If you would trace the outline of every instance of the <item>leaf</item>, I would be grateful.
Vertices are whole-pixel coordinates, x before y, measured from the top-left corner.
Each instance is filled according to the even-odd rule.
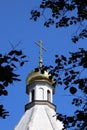
[[[58,59],[55,60],[55,63],[58,63],[62,61],[58,58]]]
[[[3,107],[3,105],[0,105],[0,109],[4,108]]]
[[[55,77],[58,77],[59,76],[56,72],[55,75]]]
[[[51,66],[50,64],[49,68],[53,68],[52,64]]]
[[[77,75],[72,75],[71,79],[74,80],[76,76]]]
[[[14,66],[12,67],[17,68],[16,65],[12,63],[11,66]]]
[[[66,85],[68,85],[70,83],[67,81],[63,83]]]
[[[74,36],[72,39],[72,40],[75,44],[79,39],[78,36]]]
[[[65,88],[64,86],[64,90],[65,90],[70,86],[66,86]]]
[[[0,85],[0,89],[4,89],[4,87],[1,83]]]
[[[24,56],[21,56],[21,58],[26,58],[25,54]]]
[[[15,57],[13,57],[12,60],[18,62],[19,60]]]
[[[39,70],[39,68],[35,68],[35,72],[38,72]]]
[[[66,61],[66,57],[62,55],[62,57],[61,55],[62,60]]]
[[[68,71],[72,74],[76,73],[72,70]]]
[[[6,81],[2,84],[6,87],[8,86],[8,82]]]
[[[18,56],[22,55],[22,51],[13,50],[9,52],[8,55],[13,56],[11,55],[16,54]]]
[[[0,54],[0,57],[2,57],[2,54]]]
[[[78,113],[77,112],[77,117],[79,121],[83,121],[84,119],[84,113],[82,112]]]
[[[86,95],[87,93],[87,86],[85,86],[83,90]]]
[[[67,119],[71,124],[74,120],[74,117],[67,117]]]
[[[52,80],[53,76],[49,76],[49,79]]]
[[[77,90],[75,87],[71,87],[70,89],[70,93],[73,94],[74,94],[78,91]]]
[[[18,56],[22,55],[22,51],[19,51],[15,50],[15,54]]]
[[[57,66],[56,65],[55,70],[58,70],[60,68]]]
[[[58,82],[58,84],[62,85],[62,82]]]
[[[65,76],[69,75],[68,74],[68,72],[65,72]]]
[[[75,63],[74,65],[73,63],[73,67],[76,67]]]
[[[21,79],[16,78],[12,78],[12,80],[19,81],[21,81]]]
[[[12,74],[13,77],[17,77],[20,76],[20,75],[13,73]]]
[[[55,55],[56,58],[58,58],[58,55]]]
[[[60,76],[58,79],[59,80],[61,80]]]
[[[87,63],[86,60],[83,66],[85,68],[87,68]]]
[[[15,53],[14,50],[11,51],[7,54],[11,56]]]
[[[24,61],[20,63],[20,66],[23,66],[24,65]]]
[[[3,92],[4,96],[7,96],[8,94],[7,90],[4,90]]]
[[[3,90],[0,89],[0,96],[3,95]]]
[[[44,69],[41,69],[41,74],[44,74]]]
[[[71,64],[73,62],[70,60],[69,59],[68,64]]]

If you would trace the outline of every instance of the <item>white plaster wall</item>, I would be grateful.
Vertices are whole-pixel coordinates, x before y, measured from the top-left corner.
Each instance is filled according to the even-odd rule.
[[[35,86],[32,86],[34,87],[29,89],[29,93],[30,97],[29,95],[30,99],[29,101],[31,102],[32,96],[31,92],[33,91],[31,90],[35,90],[35,100],[47,100],[47,90],[49,90],[51,95],[51,104],[53,101],[53,90],[52,85],[51,87],[48,83],[48,85],[43,82],[43,84],[41,84],[41,85],[37,83]],[[41,90],[42,88],[43,92],[41,94]]]
[[[43,100],[47,100],[47,90],[49,90],[51,95],[51,104],[53,100],[52,97],[52,90],[53,92],[52,87],[42,84],[43,85],[36,85],[35,88],[35,100]],[[43,90],[42,96],[40,90],[40,89],[44,89]],[[44,92],[44,97],[43,95]],[[42,98],[43,96],[43,99]]]
[[[45,108],[41,106],[38,107],[38,105],[35,110],[33,115],[32,116],[31,120],[28,127],[29,127],[29,130],[46,130],[48,127],[48,130],[52,130],[52,127],[49,120],[45,111]]]
[[[55,111],[48,106],[46,105],[35,105],[35,106],[31,108],[32,109],[26,111],[24,115],[21,119],[17,126],[16,126],[14,130],[62,130],[63,126],[62,121],[61,123],[58,119],[57,121],[55,115],[56,115]]]

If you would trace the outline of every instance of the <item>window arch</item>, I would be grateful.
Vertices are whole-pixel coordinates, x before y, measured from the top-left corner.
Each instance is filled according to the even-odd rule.
[[[50,90],[47,90],[47,100],[51,102],[51,94]]]
[[[39,88],[39,94],[40,100],[44,100],[44,89],[43,88]]]

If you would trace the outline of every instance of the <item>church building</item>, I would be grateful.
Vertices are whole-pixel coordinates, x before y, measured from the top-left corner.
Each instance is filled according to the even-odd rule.
[[[53,95],[55,92],[55,88],[53,84],[55,83],[55,82],[54,78],[50,79],[49,76],[51,76],[51,75],[48,70],[44,70],[43,72],[42,57],[42,49],[46,50],[42,46],[42,42],[40,41],[41,42],[36,43],[39,47],[40,45],[40,54],[39,67],[38,67],[29,73],[29,74],[26,81],[26,92],[29,96],[29,102],[26,106],[25,104],[25,112],[23,116],[22,117],[19,122],[14,129],[15,130],[63,130],[64,127],[62,122],[56,119],[56,107],[53,103]]]

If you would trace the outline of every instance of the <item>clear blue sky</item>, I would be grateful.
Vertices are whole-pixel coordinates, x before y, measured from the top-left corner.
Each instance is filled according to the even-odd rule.
[[[0,53],[4,53],[8,52],[11,48],[10,42],[14,45],[15,45],[20,41],[21,41],[21,45],[17,47],[23,50],[25,54],[29,57],[29,62],[25,64],[26,65],[22,68],[18,68],[18,73],[22,75],[19,77],[23,80],[21,82],[17,82],[12,85],[8,87],[9,95],[6,97],[0,97],[0,102],[4,104],[6,109],[10,112],[10,116],[5,119],[6,120],[0,119],[0,130],[13,130],[15,126],[18,122],[24,113],[24,105],[28,103],[28,97],[25,92],[26,88],[26,78],[28,74],[33,68],[38,66],[38,53],[39,49],[34,43],[34,41],[37,41],[42,40],[47,51],[46,54],[44,51],[43,56],[45,66],[46,65],[52,64],[54,61],[54,55],[57,54],[63,54],[67,56],[69,51],[74,51],[78,50],[79,47],[83,47],[87,49],[86,40],[80,40],[80,42],[76,45],[72,43],[71,38],[71,37],[74,31],[75,33],[74,27],[67,29],[61,28],[63,29],[57,29],[54,27],[48,28],[48,29],[43,26],[43,18],[37,22],[36,23],[30,20],[30,10],[34,8],[34,7],[38,7],[40,0],[0,0]],[[65,97],[62,88],[58,87],[57,86],[56,91],[54,97],[54,102],[57,106],[57,112],[68,113],[69,111],[73,111],[74,108],[71,107],[69,97],[68,99],[66,95]]]

